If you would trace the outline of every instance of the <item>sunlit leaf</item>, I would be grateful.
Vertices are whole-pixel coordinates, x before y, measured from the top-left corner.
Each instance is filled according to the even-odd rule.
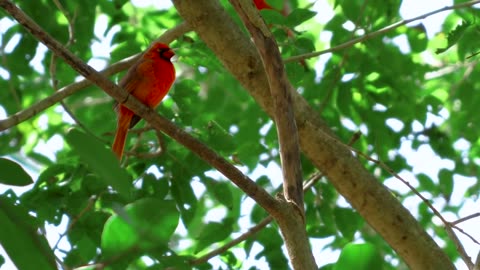
[[[347,244],[343,249],[338,260],[333,269],[336,270],[350,269],[367,270],[384,269],[383,265],[383,261],[378,252],[377,248],[373,245],[369,243],[364,243],[362,244]]]
[[[471,23],[467,21],[463,21],[462,23],[458,25],[455,29],[449,32],[447,36],[447,43],[446,47],[442,48],[439,48],[434,52],[438,54],[445,52],[450,48],[458,43],[458,42],[462,37],[466,30],[470,28],[472,25]]]
[[[122,211],[112,217],[105,223],[105,227],[102,236],[102,247],[107,254],[112,255],[135,249],[148,249],[160,247],[166,247],[170,238],[178,224],[179,218],[179,214],[173,201],[147,198],[136,201],[126,206]]]

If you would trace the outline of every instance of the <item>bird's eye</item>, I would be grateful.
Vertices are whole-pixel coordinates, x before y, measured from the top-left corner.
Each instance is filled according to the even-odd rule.
[[[162,58],[166,60],[170,60],[171,58],[174,54],[169,48],[160,48],[159,50],[158,48],[158,53],[160,58]]]

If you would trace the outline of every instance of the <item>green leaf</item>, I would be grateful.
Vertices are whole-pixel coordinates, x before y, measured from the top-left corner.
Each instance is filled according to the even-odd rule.
[[[284,25],[285,23],[285,17],[279,12],[275,10],[264,9],[260,11],[261,16],[262,16],[267,24],[268,25]]]
[[[105,224],[104,230],[102,234],[101,245],[105,253],[110,256],[138,248],[145,250],[160,247],[166,247],[179,222],[179,214],[173,201],[169,200],[161,200],[150,198],[145,198],[128,205],[125,208],[117,210],[117,214],[109,218]]]
[[[177,205],[181,213],[182,221],[188,229],[190,223],[195,216],[196,215],[198,200],[195,195],[193,189],[188,180],[191,176],[187,173],[190,171],[186,167],[180,166],[174,166],[171,171],[172,175],[173,181],[171,181],[171,194]],[[188,159],[184,157],[182,157],[185,163],[190,165],[189,168],[193,167],[192,164],[189,164]]]
[[[267,214],[266,211],[257,204],[255,204],[251,212],[250,211],[250,216],[253,222],[258,223],[266,217],[268,216],[268,212]]]
[[[238,268],[239,261],[232,251],[228,251],[223,253],[222,252],[221,257],[222,261],[226,263],[227,265],[232,266],[237,266]]]
[[[434,195],[438,189],[437,186],[429,176],[425,174],[421,173],[416,175],[418,182],[419,180],[420,185],[419,190],[425,190],[433,193]]]
[[[294,62],[292,63],[288,63],[285,65],[287,74],[290,82],[294,85],[300,85],[302,80],[304,76],[305,71],[305,67],[303,66],[298,62]]]
[[[208,222],[200,232],[197,238],[197,242],[194,253],[197,253],[214,243],[221,241],[228,237],[232,232],[232,228],[231,224],[226,223],[212,222]]]
[[[340,87],[336,93],[336,105],[341,113],[343,114],[341,115],[350,115],[351,113],[353,101],[352,100],[352,94],[351,83],[347,82],[348,83],[343,83],[339,85]]]
[[[419,53],[425,51],[427,47],[428,43],[427,35],[426,34],[426,30],[423,24],[416,25],[418,26],[408,28],[407,33],[407,38],[409,42],[412,52],[417,53]]]
[[[0,158],[0,183],[8,185],[19,186],[25,186],[33,183],[33,180],[19,164],[11,160],[4,158]]]
[[[294,9],[287,17],[286,19],[286,23],[285,23],[287,27],[293,28],[314,17],[317,13],[313,11],[306,9]]]
[[[288,262],[283,252],[277,252],[274,250],[279,250],[284,243],[282,238],[279,233],[277,229],[272,227],[268,227],[257,233],[256,237],[259,243],[263,245],[264,249],[255,256],[257,259],[263,256],[265,257],[269,265],[269,269],[274,269],[279,270],[284,269],[288,269]]]
[[[447,202],[450,200],[453,190],[454,184],[453,179],[453,175],[452,171],[445,169],[441,169],[438,174],[440,190]]]
[[[466,30],[470,28],[472,25],[470,22],[464,21],[462,23],[458,25],[455,29],[449,32],[447,36],[447,46],[443,48],[439,48],[434,52],[437,54],[443,53],[453,46],[458,43],[458,42],[462,37]]]
[[[464,59],[473,57],[479,54],[480,42],[478,38],[480,30],[480,27],[476,26],[474,27],[470,27],[466,30],[458,43],[457,51],[458,55],[459,58],[463,60]]]
[[[358,0],[338,0],[334,2],[342,7],[343,13],[349,20],[353,21],[357,21],[360,13],[362,2]]]
[[[55,261],[54,255],[45,237],[37,233],[38,229],[32,216],[28,215],[28,210],[18,205],[13,205],[10,200],[0,196],[0,218],[1,222],[0,237],[0,243],[7,253],[18,269],[24,270],[49,269],[57,269]]]
[[[383,270],[383,261],[377,249],[374,245],[370,243],[356,244],[348,243],[344,248],[341,253],[339,258],[333,269],[336,270],[352,269],[359,270]]]
[[[237,151],[237,155],[240,161],[251,169],[253,170],[257,164],[258,163],[258,159],[259,153],[264,152],[266,148],[262,145],[258,143],[252,142],[244,142],[244,144],[238,146]]]
[[[86,163],[91,170],[98,175],[100,179],[106,184],[112,186],[119,194],[125,198],[130,197],[131,180],[128,174],[122,169],[121,169],[118,161],[111,151],[108,149],[95,138],[77,129],[72,129],[67,134],[65,138],[84,163]]]
[[[335,221],[337,226],[344,237],[351,241],[353,240],[354,235],[357,231],[363,224],[362,220],[357,213],[355,213],[351,208],[346,208],[336,207],[334,210]]]
[[[216,121],[212,120],[207,124],[206,131],[208,134],[208,141],[215,145],[215,148],[219,149],[226,154],[230,153],[235,150],[235,146],[234,141],[232,135],[223,127]]]
[[[215,198],[217,200],[228,208],[233,208],[233,196],[232,192],[230,188],[232,183],[228,182],[221,182],[210,178],[206,178],[205,183],[210,194],[212,194]]]
[[[332,206],[330,205],[322,204],[318,209],[323,222],[327,229],[333,231],[337,229],[336,226],[334,214],[332,210]]]
[[[57,163],[59,164],[54,164],[48,167],[43,171],[42,171],[37,180],[36,185],[38,185],[45,182],[56,182],[59,175],[60,176],[69,173],[75,170],[73,166],[65,164]],[[64,180],[61,177],[60,180]]]
[[[168,182],[166,179],[158,179],[152,174],[146,174],[143,178],[141,190],[141,194],[144,196],[154,195],[156,199],[164,199],[167,194],[169,193],[170,189]]]

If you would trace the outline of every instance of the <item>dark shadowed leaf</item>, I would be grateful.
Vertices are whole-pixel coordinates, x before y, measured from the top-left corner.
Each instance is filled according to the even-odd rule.
[[[308,9],[295,9],[287,16],[286,21],[286,25],[291,28],[293,28],[314,17],[317,13],[312,11]]]
[[[223,240],[229,236],[232,232],[232,227],[230,223],[211,222],[206,224],[200,232],[197,238],[197,244],[195,250],[195,254],[212,244]]]
[[[449,201],[453,191],[454,184],[453,177],[453,173],[449,170],[445,169],[441,169],[438,175],[440,191],[441,193],[447,201]]]
[[[33,180],[27,172],[17,163],[11,160],[3,158],[0,158],[0,183],[8,185],[19,186],[25,186],[33,183]]]
[[[0,197],[0,218],[1,222],[0,237],[0,243],[7,253],[18,269],[25,270],[46,269],[57,269],[55,261],[54,255],[45,237],[38,234],[38,227],[33,217],[28,214],[27,209],[21,206],[12,204],[10,200],[4,197]]]
[[[350,208],[344,208],[338,207],[334,209],[334,212],[336,224],[343,236],[350,241],[352,241],[355,233],[363,226],[363,222],[359,215]]]
[[[121,169],[118,161],[110,150],[109,150],[95,138],[77,129],[72,129],[67,134],[65,138],[79,156],[84,163],[88,165],[90,169],[98,175],[100,180],[111,186],[124,197],[130,197],[130,176],[122,169]]]

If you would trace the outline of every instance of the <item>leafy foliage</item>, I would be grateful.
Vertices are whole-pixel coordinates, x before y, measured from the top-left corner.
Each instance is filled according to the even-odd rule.
[[[448,33],[447,40],[447,46],[444,48],[440,48],[436,50],[437,55],[446,51],[453,46],[457,44],[464,34],[472,25],[470,22],[464,21],[462,23],[458,25],[455,29]]]
[[[30,216],[25,208],[14,204],[12,201],[2,197],[0,200],[0,215],[2,222],[2,229],[0,233],[0,242],[11,258],[20,269],[56,269],[54,257],[44,236],[37,235],[35,231],[38,227],[37,222]]]
[[[267,216],[264,210],[252,203],[241,191],[194,154],[164,135],[155,133],[145,126],[131,132],[126,147],[130,153],[121,167],[109,149],[116,123],[111,99],[96,87],[87,87],[66,98],[63,103],[76,118],[70,118],[62,105],[58,104],[0,133],[0,181],[3,187],[0,196],[0,240],[9,257],[0,259],[0,264],[10,260],[20,269],[55,269],[55,255],[68,268],[97,264],[104,264],[112,269],[163,269],[169,267],[180,269],[244,269],[265,264],[272,269],[288,269],[288,260],[282,249],[284,244],[276,224],[271,224],[232,249],[207,262],[194,260],[227,243]],[[385,163],[395,172],[409,171],[415,173],[414,186],[433,201],[440,201],[439,212],[457,215],[468,198],[477,199],[480,189],[478,181],[468,186],[460,203],[451,199],[459,183],[458,176],[479,177],[477,166],[480,149],[478,134],[480,122],[476,109],[480,102],[477,59],[464,60],[479,48],[476,20],[467,20],[469,9],[453,11],[445,20],[443,32],[448,33],[446,47],[443,33],[432,37],[423,25],[397,27],[383,36],[364,40],[346,49],[335,51],[328,55],[285,64],[289,79],[299,92],[345,143],[360,129],[362,136],[352,145],[357,149]],[[275,170],[280,163],[275,125],[193,31],[177,38],[171,45],[177,48],[177,81],[158,111],[239,167],[272,195],[278,192],[280,182]],[[139,52],[160,35],[183,21],[174,8],[138,7],[125,0],[103,1],[60,1],[65,13],[46,1],[19,1],[18,6],[55,38],[66,45],[69,39],[69,22],[73,30],[74,42],[67,48],[82,59],[109,65]],[[270,26],[285,59],[338,45],[382,28],[402,19],[398,12],[403,1],[333,1],[332,17],[323,24],[309,1],[287,1],[291,9],[286,17],[274,10],[262,10],[261,14]],[[323,247],[313,246],[314,256],[321,256],[321,250],[330,249],[341,255],[336,262],[321,269],[397,269],[405,266],[393,251],[343,199],[327,180],[323,178],[305,193],[306,226],[310,239],[328,241]],[[53,94],[52,75],[60,88],[74,83],[78,76],[66,63],[57,59],[19,25],[11,22],[6,12],[0,11],[0,116],[5,119]],[[410,209],[424,228],[446,242],[445,251],[454,261],[460,257],[446,234],[433,219],[434,215],[423,202]],[[453,164],[434,173],[418,172],[415,166],[432,161],[422,160],[415,164],[402,153],[407,144],[415,151],[427,147],[438,157]],[[388,185],[391,175],[376,164],[365,162],[365,166],[381,181]],[[388,186],[401,202],[416,199],[412,192]],[[305,157],[302,162],[305,180],[317,171]],[[99,40],[109,50],[109,54],[98,52]],[[232,15],[234,13],[227,1],[221,1]],[[283,1],[272,1],[272,6],[280,8]],[[59,235],[61,241],[51,240],[51,235]],[[328,41],[321,34],[332,34]],[[117,82],[121,75],[111,76]],[[17,186],[27,187],[19,192]]]

